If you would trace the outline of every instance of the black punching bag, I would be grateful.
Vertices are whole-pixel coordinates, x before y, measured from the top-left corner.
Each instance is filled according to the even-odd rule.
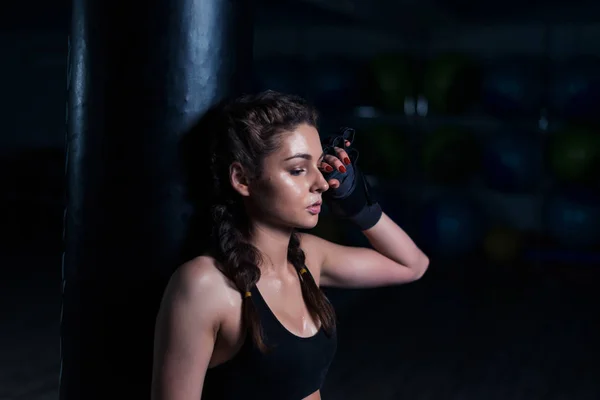
[[[61,319],[61,357],[60,398],[64,400],[149,399],[152,367],[152,348],[155,317],[166,280],[180,262],[191,208],[184,198],[178,144],[181,137],[209,107],[223,98],[245,90],[252,53],[251,5],[245,0],[158,0],[146,1],[74,0],[69,52],[67,123],[67,208],[65,214],[65,248],[63,264],[63,303]]]

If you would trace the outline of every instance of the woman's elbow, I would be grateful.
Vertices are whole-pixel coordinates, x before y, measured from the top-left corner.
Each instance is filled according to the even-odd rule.
[[[418,258],[418,260],[415,264],[413,268],[415,271],[415,281],[421,279],[424,275],[428,269],[429,265],[429,258],[422,252],[421,252]]]

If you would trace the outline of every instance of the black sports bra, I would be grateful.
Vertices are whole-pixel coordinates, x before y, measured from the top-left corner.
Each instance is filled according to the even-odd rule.
[[[296,336],[287,330],[275,316],[256,287],[251,290],[252,298],[260,316],[266,343],[271,350],[264,355],[255,346],[251,338],[247,336],[241,349],[231,360],[208,370],[205,379],[202,400],[249,400],[253,399],[270,400],[301,400],[320,389],[324,381],[337,347],[337,338],[335,333],[329,337],[322,328],[313,336],[305,338]]]

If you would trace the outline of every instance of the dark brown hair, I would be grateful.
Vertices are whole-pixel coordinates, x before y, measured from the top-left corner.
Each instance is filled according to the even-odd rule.
[[[247,95],[222,103],[213,112],[209,126],[211,139],[208,147],[209,165],[213,187],[210,202],[211,230],[209,251],[216,260],[222,273],[233,282],[242,296],[255,286],[260,277],[259,264],[261,260],[261,252],[250,243],[249,220],[243,206],[241,196],[232,188],[229,178],[230,164],[238,161],[252,180],[261,176],[264,159],[278,148],[284,135],[302,123],[316,127],[318,115],[315,109],[300,97],[268,91],[254,95]],[[305,254],[301,248],[298,235],[294,232],[288,245],[288,259],[298,272],[304,299],[311,314],[322,326],[327,335],[335,330],[335,314],[332,306],[309,273],[299,273],[305,266]],[[258,313],[251,297],[243,297],[243,322],[254,342],[261,351],[267,350]]]

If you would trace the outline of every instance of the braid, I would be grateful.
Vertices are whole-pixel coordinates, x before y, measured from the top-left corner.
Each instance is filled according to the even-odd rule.
[[[313,318],[320,322],[327,335],[331,335],[335,329],[335,312],[333,307],[325,295],[315,282],[310,272],[304,272],[305,264],[305,254],[300,245],[300,241],[297,234],[293,232],[288,248],[288,259],[294,266],[298,272],[301,282],[301,286],[303,297]]]
[[[245,239],[244,233],[235,223],[240,220],[235,213],[233,205],[218,204],[213,207],[213,249],[215,253],[215,258],[219,261],[221,272],[232,281],[243,296],[242,311],[243,324],[259,349],[264,352],[267,348],[264,341],[262,328],[257,310],[251,297],[246,295],[257,283],[261,275],[258,267],[261,257],[259,251]]]
[[[231,185],[230,178],[231,167],[234,162],[240,164],[248,179],[258,179],[261,175],[265,158],[280,148],[285,134],[301,124],[316,126],[318,117],[316,110],[300,97],[269,91],[253,95],[248,95],[222,102],[204,116],[181,146],[184,151],[189,182],[193,182],[194,190],[190,192],[206,221],[210,227],[210,250],[223,274],[234,284],[243,298],[242,315],[244,326],[255,344],[262,352],[267,350],[258,313],[252,297],[247,295],[260,279],[261,254],[249,241],[249,218],[244,209],[243,201]],[[331,305],[308,273],[301,273],[305,259],[298,237],[293,236],[288,247],[288,258],[300,275],[303,296],[312,315],[321,322],[322,327],[329,333],[334,329],[334,313]],[[210,172],[209,182],[212,190],[207,193],[205,184],[197,184],[207,181],[196,176]],[[197,155],[200,148],[204,156]]]
[[[261,274],[258,265],[261,260],[260,252],[245,239],[244,230],[235,224],[241,220],[240,216],[235,213],[233,205],[220,204],[213,207],[213,248],[215,252],[215,257],[219,262],[222,273],[232,281],[243,297],[242,310],[243,323],[256,346],[263,352],[268,351],[258,312],[251,296],[247,295],[259,280]],[[305,254],[301,248],[298,236],[295,232],[291,237],[288,249],[288,259],[298,272],[301,282],[302,295],[313,318],[321,323],[322,328],[330,336],[335,331],[335,313],[332,305],[318,286],[309,272],[304,273],[305,263]]]

